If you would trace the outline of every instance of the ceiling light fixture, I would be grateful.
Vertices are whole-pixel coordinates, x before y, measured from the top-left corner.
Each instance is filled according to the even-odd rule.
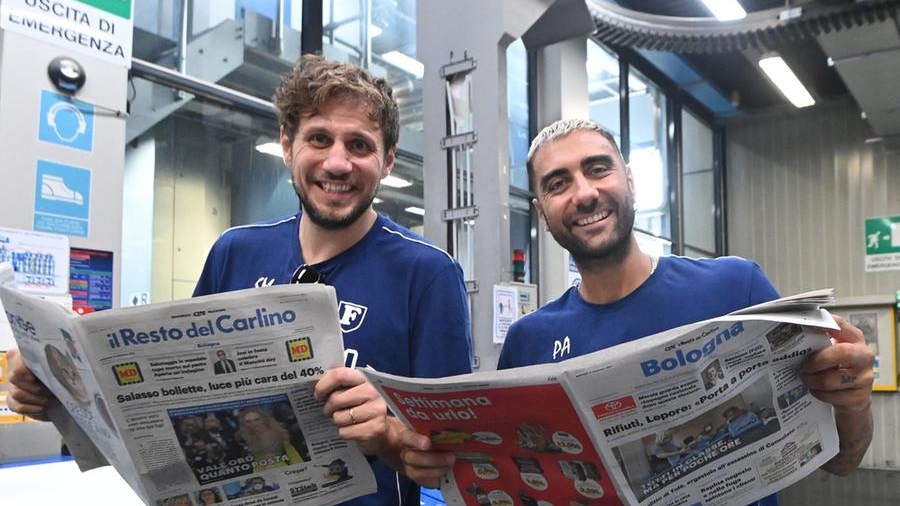
[[[702,0],[703,3],[712,14],[720,21],[730,21],[742,19],[748,15],[741,5],[735,0]]]
[[[422,208],[414,206],[409,206],[404,209],[405,211],[415,215],[424,216],[426,211]]]
[[[407,72],[420,79],[424,76],[424,65],[417,60],[405,54],[398,51],[391,51],[381,55],[383,60]]]
[[[279,158],[283,158],[283,152],[282,148],[280,144],[275,142],[269,142],[267,143],[260,144],[254,147],[258,152],[271,155]]]
[[[795,107],[800,108],[810,106],[815,104],[815,100],[786,63],[781,57],[775,54],[768,54],[759,60],[759,65],[771,81],[781,92]]]
[[[383,32],[382,28],[378,26],[373,24],[369,24],[368,31],[368,35],[370,39],[375,38],[381,35]]]
[[[389,187],[396,188],[405,188],[413,185],[411,182],[393,175],[389,175],[381,180],[381,184]]]

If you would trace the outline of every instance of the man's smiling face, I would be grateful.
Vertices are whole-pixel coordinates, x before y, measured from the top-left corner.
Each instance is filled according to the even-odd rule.
[[[635,217],[634,202],[634,184],[631,172],[612,143],[596,131],[576,130],[543,145],[535,154],[533,164],[534,185],[537,196],[533,202],[542,220],[553,237],[564,248],[569,250],[577,264],[623,255],[627,252]]]

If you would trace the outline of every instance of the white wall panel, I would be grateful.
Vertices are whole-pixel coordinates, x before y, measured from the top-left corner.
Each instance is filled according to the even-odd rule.
[[[892,294],[900,287],[900,271],[866,273],[864,267],[865,244],[864,221],[867,217],[900,214],[900,153],[887,151],[881,142],[865,143],[872,133],[851,104],[818,108],[789,115],[771,115],[734,122],[727,126],[727,174],[726,179],[729,253],[755,259],[764,269],[781,292],[787,294],[822,287],[835,287],[838,298]]]
[[[753,259],[759,263],[782,294],[790,294],[821,287],[835,287],[838,299],[878,295],[889,301],[900,287],[900,271],[866,273],[864,267],[865,243],[864,218],[900,214],[900,153],[886,149],[884,142],[864,142],[873,135],[856,107],[849,103],[815,107],[807,111],[784,112],[732,121],[727,126],[727,165],[726,180],[729,253]],[[899,503],[900,438],[896,435],[900,422],[900,396],[893,392],[876,392],[874,402],[875,438],[863,462],[862,469],[847,478],[835,478],[821,471],[781,493],[782,505],[818,504],[824,506],[849,504],[882,505]]]

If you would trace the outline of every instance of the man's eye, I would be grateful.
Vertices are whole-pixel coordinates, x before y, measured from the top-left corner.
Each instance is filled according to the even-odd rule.
[[[351,150],[355,152],[363,153],[371,151],[369,144],[362,140],[359,139],[351,141],[350,146]]]
[[[564,181],[560,179],[556,179],[549,182],[546,186],[546,192],[552,193],[556,192],[560,190],[564,187]]]
[[[329,137],[323,134],[312,134],[309,139],[310,143],[317,145],[327,145],[330,141]]]
[[[598,166],[594,166],[589,169],[589,173],[593,175],[602,175],[608,171],[608,167],[607,167],[603,165],[596,165]]]

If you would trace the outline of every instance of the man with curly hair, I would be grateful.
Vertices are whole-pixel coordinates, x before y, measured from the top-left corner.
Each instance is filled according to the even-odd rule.
[[[329,371],[316,383],[315,396],[325,400],[325,413],[332,417],[343,438],[356,442],[363,453],[369,456],[378,484],[378,492],[345,502],[349,505],[419,504],[418,487],[395,470],[401,470],[399,435],[402,424],[387,413],[386,404],[355,367],[371,366],[378,370],[403,376],[436,377],[466,373],[471,371],[471,335],[465,287],[461,267],[453,258],[420,236],[376,212],[372,206],[381,180],[391,174],[396,156],[400,126],[398,108],[387,82],[354,65],[328,61],[320,56],[306,55],[286,74],[274,98],[280,113],[280,143],[300,205],[299,213],[271,221],[232,228],[224,232],[212,247],[193,295],[202,295],[290,282],[324,282],[336,288],[347,366]],[[41,415],[53,398],[17,357],[11,377],[10,407],[23,414]]]
[[[305,55],[284,78],[274,97],[280,116],[280,143],[301,208],[300,213],[273,221],[230,229],[213,245],[194,295],[201,295],[258,286],[268,279],[277,283],[322,281],[336,289],[345,349],[351,366],[328,371],[316,385],[315,396],[326,400],[325,408],[345,439],[356,441],[364,454],[371,455],[379,492],[350,501],[346,504],[418,504],[418,487],[395,471],[400,469],[398,433],[403,424],[387,414],[386,404],[353,366],[371,366],[378,370],[405,376],[438,377],[471,371],[471,341],[466,294],[461,268],[447,253],[429,244],[425,239],[374,211],[372,204],[382,179],[392,173],[400,130],[398,109],[387,82],[356,66],[326,60],[320,56]]]

